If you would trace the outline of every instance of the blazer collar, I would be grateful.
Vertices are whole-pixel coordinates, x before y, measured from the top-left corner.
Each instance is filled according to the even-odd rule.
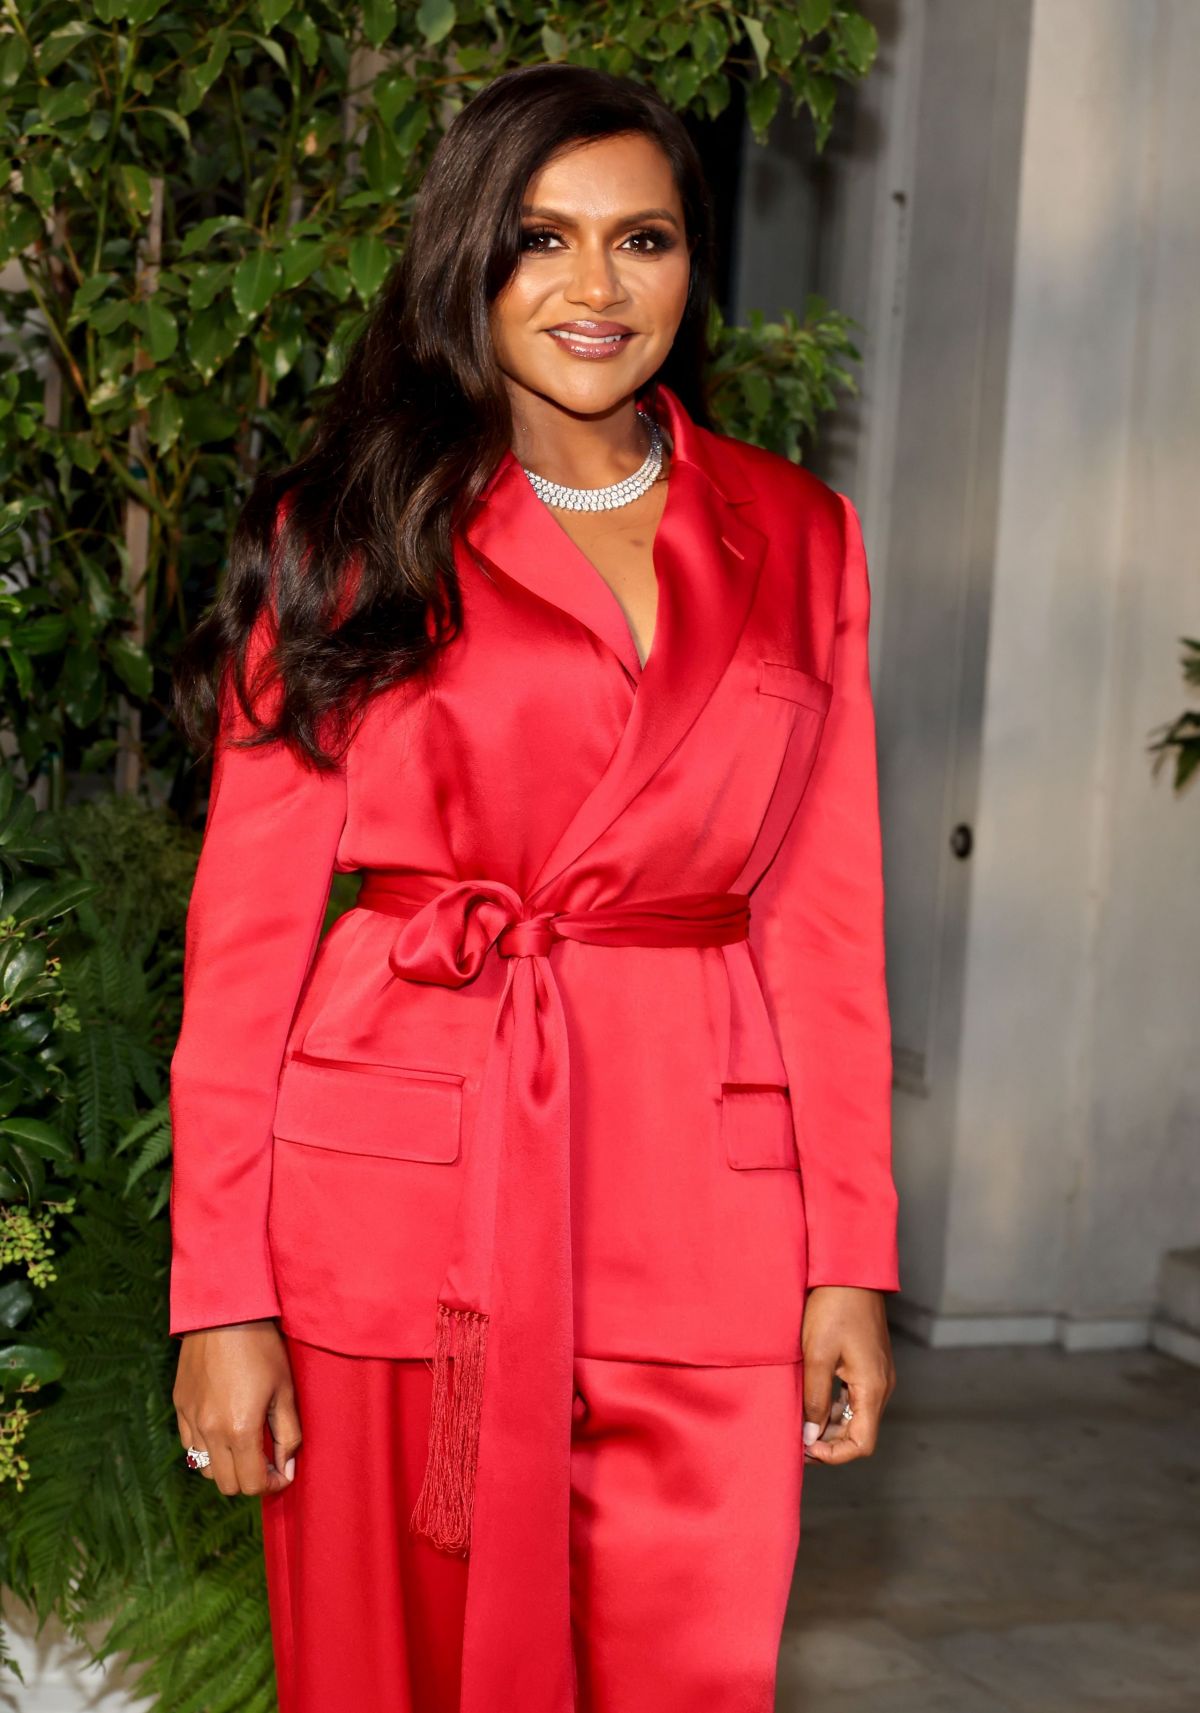
[[[636,688],[627,722],[607,768],[539,870],[534,888],[543,889],[598,838],[645,786],[702,713],[734,655],[754,599],[766,549],[766,537],[751,524],[742,506],[750,497],[735,449],[697,427],[672,391],[658,387],[656,406],[673,442],[667,501],[653,546],[660,593],[654,641],[645,668],[641,669],[625,618],[611,589],[534,493],[512,451],[506,453],[466,526],[467,541],[484,562],[577,619],[615,652]]]

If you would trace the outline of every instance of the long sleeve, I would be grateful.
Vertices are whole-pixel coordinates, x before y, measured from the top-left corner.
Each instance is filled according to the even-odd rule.
[[[885,981],[884,908],[874,720],[867,652],[870,594],[860,523],[851,502],[839,495],[843,509],[845,553],[832,663],[832,696],[816,761],[807,788],[774,860],[752,895],[752,940],[776,1020],[791,1092],[808,1226],[808,1286],[831,1284],[898,1290],[897,1195],[891,1168],[891,1030]]]
[[[279,1308],[271,1267],[267,1228],[277,1083],[289,1029],[320,935],[346,803],[344,769],[320,773],[279,743],[252,749],[229,747],[228,740],[251,729],[235,697],[224,693],[207,822],[186,921],[182,1026],[170,1066],[170,1105],[173,1131],[171,1333],[276,1315]],[[268,632],[264,616],[251,640],[251,670]]]

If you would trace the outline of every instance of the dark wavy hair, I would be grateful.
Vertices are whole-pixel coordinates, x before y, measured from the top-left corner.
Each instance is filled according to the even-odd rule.
[[[691,250],[691,273],[685,312],[671,351],[655,377],[671,387],[697,422],[710,423],[702,391],[712,258],[711,212],[699,158],[683,121],[646,86],[596,70],[568,65],[539,65],[501,74],[466,105],[441,139],[421,186],[407,243],[350,349],[343,372],[316,413],[306,449],[292,466],[258,475],[238,517],[220,596],[185,641],[174,669],[173,716],[191,744],[203,752],[215,741],[224,694],[235,694],[250,725],[244,744],[284,741],[313,766],[333,767],[368,697],[423,670],[461,628],[462,610],[452,538],[512,441],[509,399],[491,340],[488,311],[520,263],[522,196],[528,182],[550,159],[578,142],[642,132],[664,150],[679,188]]]

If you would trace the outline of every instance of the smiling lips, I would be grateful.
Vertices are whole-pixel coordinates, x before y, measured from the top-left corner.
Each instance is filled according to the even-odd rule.
[[[623,324],[607,321],[578,320],[559,324],[546,330],[556,343],[571,355],[590,360],[604,360],[614,357],[624,350],[634,336],[633,331]]]

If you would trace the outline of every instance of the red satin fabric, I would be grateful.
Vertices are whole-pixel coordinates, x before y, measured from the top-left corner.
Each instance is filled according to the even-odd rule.
[[[447,887],[430,878],[372,872],[365,877],[358,906],[405,918],[388,961],[404,979],[459,987],[475,979],[492,945],[509,964],[484,1073],[480,1112],[440,1304],[454,1328],[487,1320],[481,1418],[446,1448],[443,1433],[432,1433],[422,1529],[437,1545],[472,1552],[462,1700],[466,1713],[486,1709],[498,1670],[521,1707],[567,1706],[571,1663],[567,1597],[571,1361],[574,1353],[570,1197],[571,1121],[569,1036],[550,950],[561,939],[596,946],[713,947],[747,939],[750,910],[745,896],[697,895],[572,911],[543,900],[533,909],[502,881],[470,880]],[[440,1394],[439,1426],[461,1413],[451,1382],[449,1344],[444,1342],[434,1375]]]
[[[573,1644],[569,1706],[589,1713],[772,1713],[779,1642],[798,1541],[802,1477],[802,1370],[798,1364],[708,1368],[576,1358],[571,1379],[569,1596]],[[468,1562],[439,1552],[405,1528],[424,1464],[432,1378],[424,1362],[347,1357],[289,1341],[305,1437],[295,1483],[286,1493],[264,1500],[263,1517],[281,1713],[458,1713]],[[483,1686],[489,1710],[525,1706],[501,1655]]]
[[[890,1165],[890,1038],[884,965],[882,872],[867,643],[870,592],[859,524],[851,503],[785,460],[701,429],[663,387],[655,403],[672,442],[668,495],[652,553],[661,593],[654,641],[643,670],[617,599],[506,455],[455,543],[464,624],[429,674],[374,697],[333,770],[307,768],[286,746],[237,747],[254,728],[224,685],[207,825],[188,916],[182,1028],[172,1061],[172,1331],[275,1316],[294,1339],[365,1358],[434,1356],[439,1294],[456,1287],[491,1316],[481,1436],[488,1463],[475,1494],[475,1572],[464,1628],[467,1660],[499,1659],[525,1693],[521,1713],[564,1713],[570,1358],[719,1366],[794,1364],[808,1289],[826,1283],[897,1289],[896,1194]],[[749,898],[749,938],[647,945],[627,931],[648,900]],[[353,908],[321,934],[333,872],[387,871],[423,901],[404,928],[379,909]],[[532,1661],[507,1613],[517,1583],[557,1642]],[[615,939],[547,938],[546,910],[577,922],[625,924]],[[269,608],[249,640],[252,670],[274,640]],[[530,1445],[548,1454],[547,1481],[531,1493]],[[502,1234],[504,1265],[484,1266]],[[480,1691],[465,1713],[492,1713]]]

